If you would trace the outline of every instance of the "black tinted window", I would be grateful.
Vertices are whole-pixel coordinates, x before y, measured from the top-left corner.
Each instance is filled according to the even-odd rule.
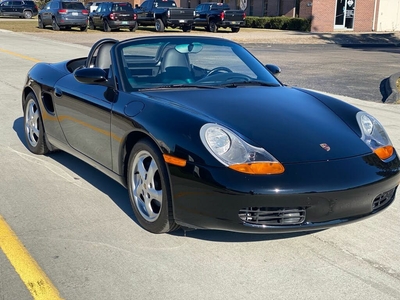
[[[132,11],[133,9],[132,5],[129,3],[116,3],[118,4],[114,4],[112,8],[113,11]]]
[[[155,7],[176,7],[176,3],[173,1],[159,1],[155,2]]]
[[[82,3],[80,2],[62,2],[62,8],[67,9],[77,9],[75,10],[85,9]]]

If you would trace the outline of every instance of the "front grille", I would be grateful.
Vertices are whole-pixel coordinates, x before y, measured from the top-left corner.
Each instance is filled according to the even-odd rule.
[[[373,201],[372,206],[373,211],[379,210],[379,209],[384,207],[391,203],[394,198],[394,197],[396,190],[397,187],[378,195]]]
[[[295,225],[300,224],[304,222],[306,217],[306,209],[303,207],[293,208],[271,207],[247,207],[239,210],[239,218],[243,221],[248,224],[261,226],[272,225],[276,226],[283,225]]]

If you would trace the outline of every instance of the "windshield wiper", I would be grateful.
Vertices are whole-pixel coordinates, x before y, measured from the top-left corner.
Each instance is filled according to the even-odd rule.
[[[174,88],[192,88],[211,89],[219,89],[222,87],[218,86],[203,85],[191,84],[170,84],[168,85],[164,85],[153,87],[143,88],[139,88],[139,91],[146,90],[169,89]]]
[[[261,86],[274,87],[278,87],[282,85],[275,83],[271,83],[263,81],[255,80],[251,80],[249,81],[238,81],[221,84],[221,86],[232,88],[235,88],[241,86]]]

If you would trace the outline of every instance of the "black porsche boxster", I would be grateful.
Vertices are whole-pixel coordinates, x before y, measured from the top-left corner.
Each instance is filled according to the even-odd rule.
[[[138,222],[147,230],[156,233],[170,232],[178,227],[212,229],[256,233],[273,233],[318,230],[362,219],[380,212],[393,202],[400,179],[400,163],[399,158],[384,128],[373,116],[349,104],[317,92],[283,85],[275,76],[281,70],[275,65],[263,65],[241,45],[224,39],[194,36],[159,36],[134,38],[122,41],[103,39],[95,43],[87,56],[58,63],[38,63],[28,73],[22,96],[25,135],[28,149],[35,154],[45,154],[58,149],[68,152],[100,170],[126,187]]]

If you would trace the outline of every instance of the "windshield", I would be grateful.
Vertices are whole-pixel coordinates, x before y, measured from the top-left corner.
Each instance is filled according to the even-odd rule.
[[[252,84],[274,86],[279,86],[280,82],[251,54],[240,45],[227,40],[202,37],[156,37],[122,42],[116,47],[117,55],[120,65],[122,79],[126,91],[132,91],[140,89],[176,86],[197,86],[218,87],[247,86]]]

